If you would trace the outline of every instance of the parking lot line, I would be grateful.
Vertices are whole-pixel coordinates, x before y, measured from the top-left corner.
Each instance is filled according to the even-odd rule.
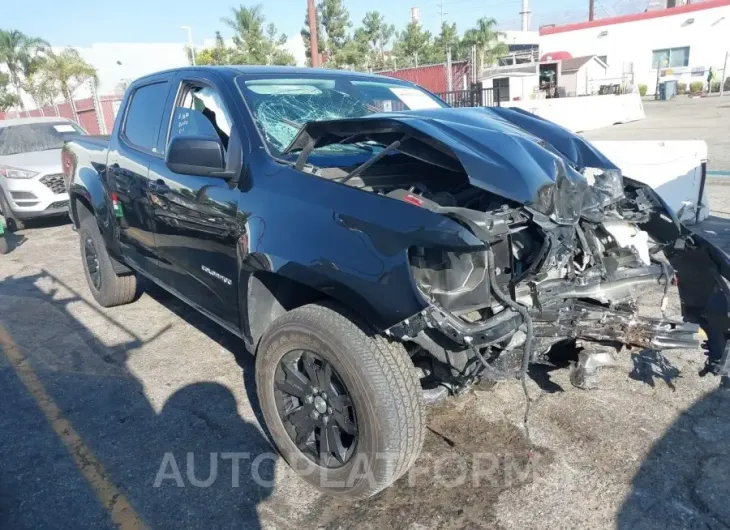
[[[110,515],[113,522],[122,530],[143,529],[147,527],[128,501],[109,480],[102,465],[70,423],[62,414],[60,409],[46,390],[43,384],[15,342],[0,321],[0,347],[21,381],[35,400],[60,440],[64,443],[79,470],[86,479]]]

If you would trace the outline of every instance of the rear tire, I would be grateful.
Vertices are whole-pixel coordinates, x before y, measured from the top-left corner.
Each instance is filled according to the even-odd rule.
[[[403,346],[376,334],[364,324],[328,305],[312,304],[295,309],[281,316],[267,330],[257,350],[256,367],[257,392],[264,419],[274,442],[284,458],[305,481],[328,494],[353,499],[367,498],[382,490],[406,473],[419,455],[424,439],[425,415],[421,388],[413,365]],[[323,386],[330,395],[326,405],[316,396],[312,405],[311,385],[300,398],[282,392],[282,385],[295,381],[290,369],[306,357],[318,359],[313,379],[322,388],[322,374],[327,372],[325,366],[330,365],[332,384]],[[322,405],[323,417],[312,414],[303,416],[307,422],[314,416],[316,425],[307,439],[311,441],[311,447],[303,447],[295,438],[300,435],[300,423],[293,425],[290,419],[306,406]],[[341,427],[338,405],[348,399],[352,406],[346,415],[355,433],[350,438]],[[330,424],[337,426],[337,442],[329,442]],[[336,451],[326,451],[332,447],[342,448],[349,439],[349,448],[338,456]],[[324,396],[322,389],[314,387],[315,395]],[[299,360],[293,366],[287,359],[296,359],[299,354]],[[285,365],[290,371],[283,376],[281,370]],[[312,373],[305,369],[299,376]],[[291,400],[282,402],[282,395]],[[327,439],[324,448],[322,435]]]
[[[9,250],[8,243],[6,238],[4,235],[0,235],[0,255],[7,254]]]
[[[81,257],[88,286],[95,300],[103,307],[111,307],[126,304],[134,300],[137,286],[137,277],[133,274],[120,276],[115,273],[103,239],[100,232],[95,217],[88,215],[82,219],[79,230]]]

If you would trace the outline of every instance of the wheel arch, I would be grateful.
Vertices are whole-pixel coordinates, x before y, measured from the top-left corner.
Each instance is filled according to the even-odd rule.
[[[378,323],[373,321],[373,309],[365,300],[350,293],[345,293],[336,289],[326,292],[278,273],[267,271],[257,271],[249,276],[245,298],[243,322],[247,337],[251,342],[254,353],[262,336],[271,323],[284,314],[294,309],[308,304],[328,302],[340,308],[357,317],[375,329],[379,329]]]
[[[84,194],[77,190],[73,190],[70,196],[70,213],[71,219],[75,228],[80,228],[81,221],[83,220],[86,215],[95,215],[93,207],[89,198]]]
[[[120,255],[114,251],[113,236],[110,228],[106,227],[99,217],[99,210],[94,207],[94,202],[87,188],[76,186],[70,190],[69,199],[69,211],[71,219],[75,228],[80,229],[81,223],[86,217],[90,216],[95,218],[98,226],[106,245],[114,272],[119,275],[128,274],[133,271],[127,265],[123,263]]]
[[[245,326],[252,341],[254,352],[262,336],[271,323],[286,312],[310,303],[331,299],[328,295],[309,286],[276,273],[264,271],[259,271],[250,275],[247,288],[244,321],[249,325]]]

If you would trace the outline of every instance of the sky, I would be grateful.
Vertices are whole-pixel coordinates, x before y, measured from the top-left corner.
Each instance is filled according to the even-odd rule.
[[[180,25],[191,25],[195,44],[202,44],[203,39],[211,39],[219,29],[226,38],[232,34],[220,20],[229,14],[231,5],[254,5],[258,0],[209,1],[193,0],[131,0],[102,2],[98,0],[35,0],[31,3],[14,0],[5,0],[0,21],[0,27],[4,29],[18,29],[29,35],[43,38],[55,46],[89,47],[92,43],[113,42],[185,42],[187,37]],[[402,0],[344,0],[352,21],[357,24],[368,10],[379,10],[400,31],[409,22],[411,6],[420,6],[422,26],[436,34],[440,25],[440,6],[443,1],[444,20],[456,23],[460,33],[472,26],[480,16],[494,17],[502,29],[520,29],[521,0],[417,0],[407,2]],[[536,30],[539,24],[553,23],[560,24],[586,19],[588,0],[529,0],[533,15],[530,29]],[[306,10],[306,0],[261,0],[266,18],[290,37],[297,35],[302,27]],[[596,11],[599,17],[643,10],[647,0],[597,0]]]

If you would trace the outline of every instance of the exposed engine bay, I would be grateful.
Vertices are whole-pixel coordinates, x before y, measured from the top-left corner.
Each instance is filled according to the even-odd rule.
[[[662,205],[654,205],[639,187],[604,208],[601,218],[581,219],[571,226],[558,224],[545,215],[528,208],[503,205],[481,212],[460,206],[443,206],[436,202],[441,196],[418,194],[413,190],[395,190],[388,195],[410,202],[422,201],[421,205],[459,220],[485,243],[486,248],[468,255],[415,248],[410,255],[413,275],[420,290],[432,303],[432,307],[391,332],[394,336],[417,344],[436,358],[440,364],[441,377],[451,376],[456,383],[471,374],[494,380],[514,378],[523,367],[522,357],[526,355],[527,362],[539,362],[554,344],[582,338],[583,344],[594,341],[601,351],[607,346],[627,345],[658,350],[699,347],[699,326],[666,319],[643,318],[636,315],[635,298],[638,289],[653,287],[664,291],[663,310],[666,303],[666,291],[676,275],[665,256],[666,247],[651,238],[639,225],[649,221],[651,212]]]
[[[507,138],[501,151],[461,137],[453,144],[453,131],[462,125],[438,123],[446,132],[440,137],[421,123],[377,123],[374,131],[364,126],[364,119],[350,127],[319,125],[304,131],[292,145],[302,150],[296,164],[299,169],[446,216],[470,231],[483,245],[466,252],[434,247],[411,247],[408,257],[414,282],[429,307],[385,331],[390,336],[413,346],[413,360],[436,385],[455,393],[481,379],[494,381],[524,377],[530,363],[547,361],[545,356],[555,344],[578,340],[587,353],[575,371],[574,383],[581,387],[589,375],[592,352],[597,360],[608,350],[618,351],[623,345],[660,350],[700,346],[700,325],[663,318],[648,318],[637,315],[636,292],[647,287],[662,290],[661,313],[665,313],[668,289],[677,278],[670,260],[679,253],[703,250],[652,189],[622,176],[621,171],[590,145],[565,130],[558,130],[550,145],[545,141],[547,124],[522,114],[505,119],[490,117],[486,127],[495,127]],[[357,144],[374,152],[366,162],[348,167],[305,163],[317,145]],[[718,274],[718,284],[728,283]]]

